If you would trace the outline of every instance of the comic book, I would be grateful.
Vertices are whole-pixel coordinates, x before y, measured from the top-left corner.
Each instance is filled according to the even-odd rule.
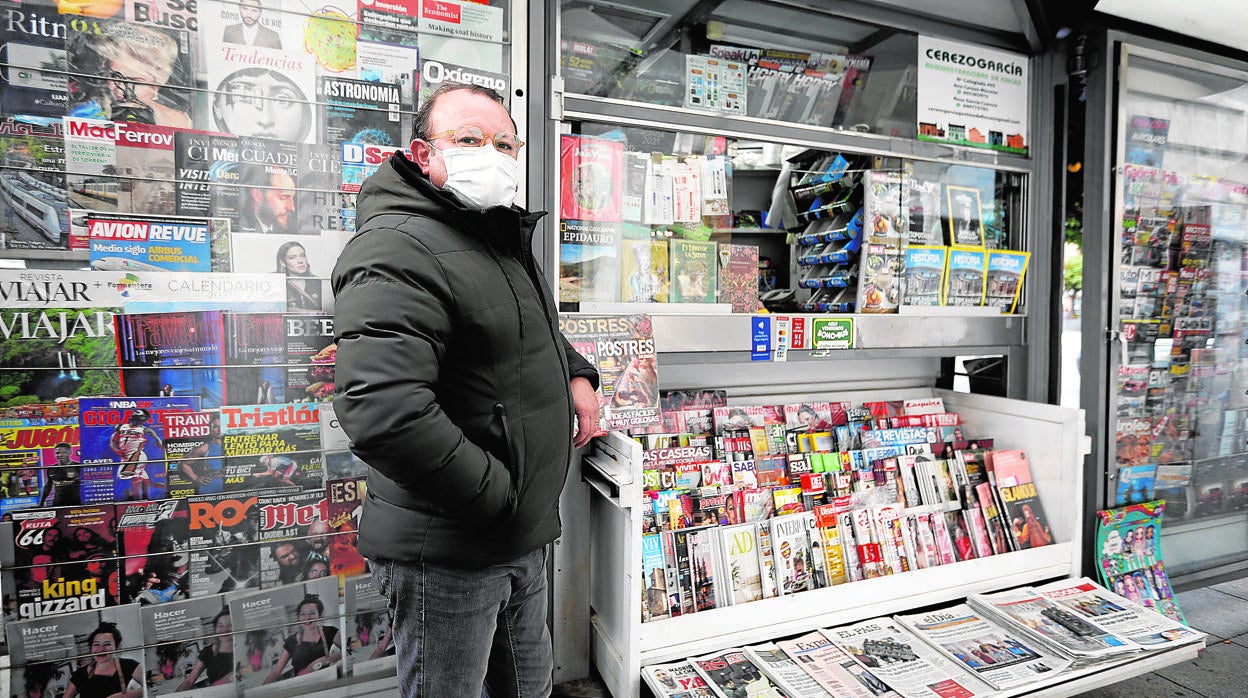
[[[598,392],[602,403],[600,428],[605,430],[641,427],[657,423],[660,419],[657,368],[652,324],[649,316],[637,314],[622,316],[564,316],[560,318],[560,330],[572,346],[598,370],[600,383]]]
[[[734,313],[748,313],[755,312],[760,308],[758,288],[758,271],[759,249],[756,245],[720,244],[718,249],[719,263],[719,302],[732,304]]]
[[[68,85],[68,113],[74,116],[182,128],[193,128],[193,100],[190,88],[194,87],[194,67],[192,63],[192,36],[186,31],[147,24],[132,24],[119,17],[85,22],[69,22],[64,35],[68,70],[70,74],[94,76],[120,73],[125,77],[112,80],[71,80]],[[147,75],[132,75],[135,70],[118,55],[156,55]]]
[[[344,605],[345,609],[344,628],[347,634],[347,666],[354,677],[394,672],[396,664],[395,648],[392,628],[392,618],[386,598],[381,595],[374,584],[372,575],[359,575],[345,579]]]
[[[998,307],[1002,313],[1014,313],[1018,306],[1030,253],[1005,250],[992,250],[987,253],[985,292],[985,305]]]
[[[63,698],[72,684],[80,697],[88,694],[77,687],[87,685],[97,661],[91,642],[101,629],[111,629],[116,648],[110,659],[98,658],[103,661],[110,661],[120,672],[115,685],[117,692],[130,691],[142,693],[144,682],[144,638],[137,605],[97,609],[53,617],[40,617],[5,623],[9,644],[11,672],[6,679],[13,693],[44,698]]]
[[[718,284],[717,273],[718,268],[716,246],[714,242],[683,239],[671,239],[669,243],[669,253],[671,288],[670,301],[678,303],[712,303],[716,301]]]
[[[331,400],[334,390],[334,366],[336,358],[336,345],[333,338],[333,316],[318,314],[307,315],[290,313],[284,316],[285,333],[286,395],[286,402],[317,402]]]
[[[215,595],[193,599],[174,601],[158,606],[138,606],[146,648],[147,667],[146,680],[148,696],[178,695],[193,698],[226,698],[237,694],[233,651],[234,639],[228,605],[229,595]]]
[[[222,314],[219,310],[141,314],[120,314],[115,319],[118,342],[117,350],[122,370],[122,387],[127,395],[199,395],[204,408],[220,407],[224,399],[220,368],[225,365]]]
[[[266,543],[260,551],[260,588],[267,588],[304,580],[330,576],[330,555],[331,529],[325,489],[310,491],[290,491],[259,494],[257,499],[258,539]]]
[[[5,167],[0,176],[0,188],[9,214],[0,219],[0,233],[4,233],[6,246],[11,249],[69,249],[76,244],[71,234],[70,209],[72,205],[66,191],[66,142],[62,137],[63,128],[60,122],[38,117],[8,116],[0,119],[0,151],[5,153]]]
[[[180,498],[195,494],[213,494],[223,491],[222,474],[222,438],[219,412],[212,411],[170,413],[164,416],[165,436],[164,440],[167,462],[167,474],[170,498]]]
[[[399,83],[360,80],[341,77],[325,76],[320,79],[318,101],[322,104],[321,133],[319,142],[336,148],[345,142],[403,147],[401,128],[402,98]]]
[[[190,395],[183,397],[100,398],[80,398],[81,448],[83,467],[82,497],[84,502],[91,503],[160,499],[167,496],[166,455],[165,443],[167,415],[199,410],[200,397]]]
[[[986,262],[985,250],[975,249],[953,247],[949,249],[945,272],[944,306],[980,306],[984,305]]]
[[[306,686],[323,685],[337,678],[343,652],[342,618],[339,614],[337,579],[327,577],[245,594],[232,595],[229,600],[230,613],[236,637],[234,656],[238,683],[248,695],[265,695]],[[282,657],[288,658],[285,663],[279,663]]]
[[[257,543],[257,495],[252,493],[195,495],[176,501],[188,510],[189,592],[192,599],[232,591],[259,587],[261,545]]]
[[[116,505],[118,550],[119,556],[119,594],[122,603],[158,604],[188,598],[189,592],[188,561],[188,509],[172,499],[158,501],[130,502]]]
[[[904,288],[901,304],[907,306],[943,306],[944,277],[948,248],[941,246],[922,246],[913,244],[906,248],[904,264]]]
[[[0,522],[0,586],[5,597],[13,599],[4,609],[6,621],[36,618],[88,610],[97,610],[118,604],[116,584],[116,541],[113,534],[114,510],[112,504],[48,509],[31,509],[12,512],[12,521]]]
[[[319,489],[324,485],[319,432],[319,404],[286,404],[280,405],[230,406],[221,408],[222,450],[225,461],[222,473],[224,490],[233,492],[287,486],[308,490]]]
[[[0,515],[13,511],[41,506],[60,506],[81,504],[80,473],[79,427],[75,424],[51,425],[35,425],[42,420],[26,419],[5,420],[0,430]]]
[[[119,308],[64,308],[47,301],[31,307],[0,307],[0,351],[5,356],[6,376],[6,385],[12,394],[8,396],[9,403],[32,402],[51,402],[59,398],[116,394],[121,391],[118,371],[109,368],[117,365],[117,349],[113,319]],[[30,282],[31,290],[39,300],[67,290],[54,282],[41,290],[42,283]]]
[[[328,520],[333,534],[328,541],[330,572],[341,578],[368,572],[370,563],[358,551],[358,532],[361,512],[367,493],[367,479],[363,477],[327,482]]]

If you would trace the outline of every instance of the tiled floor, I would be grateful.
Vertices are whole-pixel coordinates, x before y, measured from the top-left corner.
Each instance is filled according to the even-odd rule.
[[[1248,578],[1180,593],[1178,597],[1179,603],[1191,626],[1208,634],[1207,647],[1195,660],[1081,694],[1078,698],[1227,698],[1248,696],[1248,621]]]

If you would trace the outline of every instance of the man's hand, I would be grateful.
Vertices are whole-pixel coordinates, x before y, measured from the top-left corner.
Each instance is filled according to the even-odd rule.
[[[577,430],[574,436],[574,446],[579,449],[588,444],[592,438],[599,433],[600,402],[597,394],[589,380],[582,377],[576,377],[569,382],[573,399],[574,408],[578,422]]]

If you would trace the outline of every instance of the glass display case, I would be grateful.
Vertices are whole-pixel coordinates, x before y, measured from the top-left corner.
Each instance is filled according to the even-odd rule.
[[[1122,44],[1114,152],[1116,243],[1112,252],[1113,299],[1108,315],[1117,334],[1110,351],[1112,377],[1108,430],[1110,481],[1105,504],[1112,506],[1154,498],[1167,500],[1162,542],[1172,576],[1195,572],[1248,559],[1248,532],[1243,511],[1248,505],[1248,383],[1245,314],[1248,248],[1245,208],[1248,198],[1248,74],[1153,49]]]

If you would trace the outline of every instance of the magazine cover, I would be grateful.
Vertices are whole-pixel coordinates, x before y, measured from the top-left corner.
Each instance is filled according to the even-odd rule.
[[[943,306],[944,277],[948,248],[936,246],[911,245],[905,249],[904,270],[904,291],[902,297],[902,306]]]
[[[828,639],[898,694],[907,698],[942,698],[953,695],[969,698],[993,694],[993,689],[977,677],[963,670],[901,626],[886,618],[878,618],[853,625],[820,630]]]
[[[223,451],[220,413],[215,411],[168,413],[164,418],[165,436],[164,441],[167,463],[167,475],[170,498],[181,498],[196,494],[213,494],[223,491],[222,472],[222,459]]]
[[[1125,163],[1155,168],[1162,168],[1170,124],[1170,120],[1140,115],[1132,115],[1127,126]]]
[[[902,297],[902,287],[905,270],[905,250],[895,244],[872,244],[864,246],[859,272],[857,308],[860,313],[895,313]]]
[[[1167,502],[1156,500],[1097,512],[1096,550],[1098,565],[1098,578],[1105,587],[1110,588],[1116,593],[1179,622],[1186,622],[1175,599],[1166,574],[1161,553],[1161,529]]]
[[[68,202],[71,207],[85,207],[98,212],[113,212],[117,210],[121,183],[116,177],[116,140],[120,125],[104,119],[87,119],[67,116],[62,119],[64,134],[64,168],[66,172],[64,180],[68,194]]]
[[[999,690],[1006,690],[1024,685],[1065,670],[1071,665],[1070,660],[1053,653],[1022,635],[1018,635],[975,611],[964,603],[926,613],[910,615],[899,615],[894,618],[912,632],[939,650],[944,656]]]
[[[334,341],[333,316],[320,314],[292,314],[284,315],[285,337],[286,390],[286,402],[318,402],[331,400],[334,392],[334,370],[336,359],[336,345]]]
[[[286,330],[283,313],[229,313],[224,316],[225,326],[225,378],[227,403],[233,405],[285,403],[286,399]]]
[[[309,490],[322,488],[324,483],[320,447],[318,405],[288,404],[278,405],[230,406],[221,408],[223,469],[223,486],[227,492],[236,492],[286,486]]]
[[[218,311],[195,311],[142,314],[125,314],[116,316],[118,354],[122,371],[122,388],[128,395],[199,395],[204,408],[219,407],[223,402],[221,375],[224,357],[222,313]]]
[[[451,83],[480,85],[495,90],[508,104],[510,97],[510,74],[493,71],[431,58],[426,58],[420,62],[419,79],[419,97],[416,107],[424,103],[433,92],[444,84]]]
[[[683,239],[671,239],[669,243],[669,260],[671,266],[669,276],[671,280],[670,303],[714,303],[718,292],[717,273],[718,268],[716,246],[715,242]]]
[[[329,561],[331,574],[342,578],[368,573],[370,562],[359,553],[357,533],[364,500],[367,494],[367,479],[362,476],[352,479],[329,481],[326,488],[327,494],[329,523],[332,534],[328,540]]]
[[[823,634],[817,631],[792,639],[780,641],[776,644],[804,670],[828,693],[838,698],[895,698],[898,694],[847,655]]]
[[[320,144],[300,144],[298,152],[298,166],[295,206],[299,220],[305,222],[295,233],[302,234],[324,230],[342,230],[340,193],[342,178],[342,165],[341,148]]]
[[[564,135],[561,139],[561,202],[560,215],[563,220],[622,222],[623,164],[624,142],[582,136]]]
[[[142,695],[144,683],[144,639],[137,606],[129,605],[60,616],[55,618],[39,618],[6,623],[11,668],[8,680],[13,695],[47,698],[60,698],[71,693],[77,696],[108,695]]]
[[[81,504],[79,427],[74,424],[34,426],[43,420],[29,419],[5,420],[5,426],[0,429],[0,516],[11,511],[39,506],[64,506]]]
[[[1077,662],[1134,652],[1139,646],[1059,606],[1029,587],[988,594],[973,594],[967,598],[972,608],[996,616],[1006,623],[1074,657]]]
[[[998,450],[993,453],[992,466],[1009,530],[1019,550],[1045,546],[1053,542],[1052,532],[1033,479],[1026,452],[1014,450]]]
[[[690,661],[683,660],[664,664],[658,664],[642,667],[642,677],[657,698],[697,698],[699,691],[709,691],[706,682],[697,672]]]
[[[263,695],[331,682],[337,677],[343,653],[342,620],[338,612],[338,580],[326,577],[247,594],[232,596],[229,601],[232,622],[236,635],[234,658],[239,684],[248,695]]]
[[[10,116],[0,118],[0,152],[4,153],[5,168],[0,173],[0,186],[9,214],[0,219],[0,232],[4,233],[6,244],[10,249],[69,249],[72,244],[69,205],[64,173],[66,169],[65,142],[62,137],[63,128],[60,122],[33,117]]]
[[[401,142],[401,119],[402,99],[399,84],[354,79],[326,75],[320,79],[318,101],[323,105],[320,142],[335,148],[345,142],[400,147],[407,144]]]
[[[179,130],[170,127],[133,123],[117,123],[116,128],[115,151],[115,171],[118,176],[130,178],[117,192],[117,210],[138,214],[165,216],[177,214],[175,152],[175,135]]]
[[[179,412],[192,412],[199,409],[200,399],[195,396],[180,397],[122,398],[83,398],[79,400],[81,428],[81,454],[85,472],[109,472],[110,478],[84,479],[82,490],[83,501],[90,503],[160,499],[167,496],[166,453],[164,440],[166,415]],[[111,469],[101,468],[105,464],[111,464]]]
[[[211,271],[211,221],[204,219],[145,216],[134,213],[114,213],[88,212],[87,227],[90,252],[91,268],[96,270],[133,272],[150,271],[172,271],[205,272]]]
[[[668,244],[666,240],[657,240],[650,237],[648,227],[644,227],[646,235],[641,239],[623,239],[620,258],[621,264],[621,301],[626,302],[667,302],[670,289],[668,253]],[[625,226],[626,235],[629,228],[638,226]]]
[[[290,236],[305,233],[304,224],[298,214],[298,200],[295,192],[299,167],[299,148],[297,144],[266,138],[243,136],[238,139],[237,186],[237,220],[231,229],[236,232],[270,234]]]
[[[770,520],[770,538],[775,564],[775,571],[779,594],[789,594],[813,588],[813,563],[811,559],[812,551],[807,534],[808,522],[808,511],[775,517]]]
[[[68,113],[73,116],[182,128],[193,128],[191,89],[194,85],[191,35],[184,31],[145,24],[133,24],[118,18],[89,22],[68,22],[65,42],[68,70],[71,76],[67,88],[69,98]],[[90,75],[107,79],[87,79]]]
[[[118,553],[121,557],[119,573],[120,599],[122,603],[161,604],[188,598],[189,593],[188,562],[188,509],[174,500],[131,502],[116,505]]]
[[[117,604],[116,553],[113,505],[101,505],[48,509],[37,509],[12,512],[12,520],[0,522],[0,582],[4,596],[12,599],[4,608],[6,622],[18,619],[30,619],[88,610],[97,610]]]
[[[258,522],[258,539],[266,543],[260,551],[260,587],[266,589],[285,584],[330,576],[330,547],[331,531],[325,489],[313,491],[300,491],[260,493],[257,500]]]
[[[394,672],[396,665],[395,646],[391,623],[392,619],[387,600],[377,590],[371,575],[352,576],[344,580],[345,587],[344,606],[345,610],[344,627],[347,634],[347,665],[353,677]]]
[[[759,299],[758,284],[759,247],[754,245],[720,244],[718,249],[720,266],[718,275],[719,287],[719,302],[731,304],[733,313],[750,313],[758,311],[761,306]]]
[[[984,302],[986,263],[985,251],[981,249],[971,249],[954,247],[949,249],[945,273],[944,306],[982,306]]]
[[[5,383],[9,391],[5,399],[12,404],[27,402],[49,403],[61,398],[121,393],[118,371],[109,367],[117,366],[115,332],[112,318],[119,308],[63,308],[49,304],[45,306],[0,308],[0,350],[5,357]],[[39,299],[60,291],[61,285],[54,282],[41,293],[37,287],[43,285],[33,281],[29,285]],[[15,282],[19,288],[26,285]]]
[[[606,431],[658,424],[660,418],[656,354],[651,319],[647,314],[621,316],[560,316],[560,329],[567,341],[599,371],[599,393],[602,404],[600,427]]]
[[[280,0],[264,0],[262,5],[223,3],[201,4],[199,38],[210,98],[198,127],[235,135],[276,139],[290,143],[309,143],[315,140],[316,60],[304,49],[307,44],[303,29],[311,10],[288,7]],[[351,41],[349,46],[353,53],[355,43]]]
[[[1085,577],[1080,579],[1062,580],[1036,588],[1037,592],[1067,609],[1090,620],[1109,631],[1150,649],[1169,647],[1194,641],[1202,637],[1203,633],[1190,629],[1185,625],[1156,612],[1151,611],[1132,601],[1107,589]]]
[[[724,581],[729,587],[728,594],[730,603],[734,605],[762,599],[761,571],[757,546],[757,524],[748,523],[718,528],[718,532],[722,545],[725,570]]]
[[[1120,506],[1145,502],[1153,499],[1154,483],[1158,466],[1154,463],[1140,465],[1119,467],[1117,473],[1117,482],[1115,505]]]
[[[949,234],[950,245],[965,247],[985,247],[985,234],[979,189],[949,185],[946,188],[948,211],[947,227]]]
[[[1017,308],[1029,259],[1031,253],[1005,250],[990,250],[987,255],[985,305],[998,307],[1002,313],[1014,313]]]
[[[260,546],[257,542],[257,496],[249,493],[238,494],[224,493],[207,495],[194,495],[182,500],[174,500],[189,511],[188,523],[189,563],[189,592],[192,599],[243,589],[259,588]]]
[[[331,402],[319,405],[321,425],[320,429],[323,464],[326,482],[367,476],[369,466],[349,451],[350,441],[337,419]]]
[[[698,657],[689,658],[695,669],[719,698],[729,698],[743,694],[755,698],[784,698],[776,688],[745,655],[741,649],[737,648]]]
[[[642,622],[664,619],[670,617],[667,594],[665,566],[661,539],[658,533],[643,534],[641,545],[642,563],[642,590],[643,594],[642,611]]]
[[[833,124],[838,126],[846,124],[854,105],[862,102],[861,97],[866,88],[866,84],[874,58],[868,55],[851,54],[846,57],[842,83],[842,89]]]
[[[7,75],[0,83],[0,101],[7,113],[60,118],[65,114],[67,105],[67,79],[62,66],[66,65],[65,40],[65,25],[58,11],[56,3],[51,1],[25,0],[12,6],[22,20],[7,23]]]
[[[234,640],[227,594],[172,602],[164,605],[139,607],[146,647],[146,696],[180,695],[189,698],[225,698],[237,695],[233,650]]]

